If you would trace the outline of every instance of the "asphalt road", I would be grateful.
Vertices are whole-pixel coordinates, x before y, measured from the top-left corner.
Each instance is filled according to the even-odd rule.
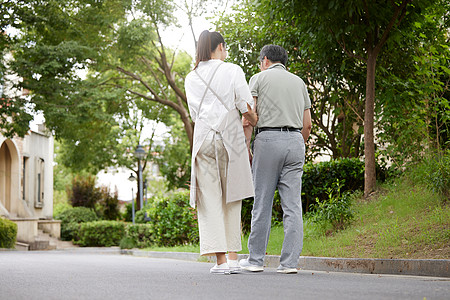
[[[213,264],[176,260],[147,258],[122,255],[87,253],[73,253],[61,251],[37,251],[29,252],[8,251],[0,253],[0,299],[151,299],[308,299],[450,299],[450,279],[445,278],[409,276],[379,275],[301,271],[295,275],[277,274],[275,269],[267,269],[262,273],[246,273],[231,275],[211,275],[208,270]]]

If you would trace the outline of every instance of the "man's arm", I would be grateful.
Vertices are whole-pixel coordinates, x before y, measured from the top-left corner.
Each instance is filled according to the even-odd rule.
[[[309,138],[312,126],[311,115],[310,109],[308,109],[304,111],[303,118],[303,126],[302,133],[305,144],[308,138]]]

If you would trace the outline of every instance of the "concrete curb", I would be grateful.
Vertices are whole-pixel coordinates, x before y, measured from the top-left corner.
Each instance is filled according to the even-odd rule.
[[[301,255],[298,267],[303,270],[337,272],[345,272],[371,274],[411,275],[418,276],[426,276],[450,278],[450,260],[446,259],[371,259],[349,258],[310,257]],[[129,250],[121,250],[120,253],[126,255],[130,255],[142,257],[161,258],[175,259],[191,261],[196,261],[215,262],[215,257],[201,257],[198,253],[176,252],[167,252],[145,251],[134,249]],[[266,255],[264,264],[267,268],[275,268],[279,266],[280,256],[272,255]],[[248,254],[240,254],[238,259],[247,258]]]

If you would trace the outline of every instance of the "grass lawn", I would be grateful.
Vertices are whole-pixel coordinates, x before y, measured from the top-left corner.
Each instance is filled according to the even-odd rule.
[[[414,186],[406,180],[397,180],[396,183],[382,186],[377,193],[368,200],[359,199],[354,203],[355,219],[348,228],[337,233],[325,234],[314,225],[304,221],[304,245],[302,254],[304,256],[344,257],[367,258],[407,258],[450,259],[450,205],[442,202],[437,195],[422,187]],[[274,226],[271,231],[267,254],[279,255],[281,250],[284,235],[282,226]],[[199,252],[199,246],[181,246],[170,248],[148,248],[145,250],[156,251]],[[247,244],[248,236],[244,236],[242,240],[243,249],[241,253],[248,253]]]

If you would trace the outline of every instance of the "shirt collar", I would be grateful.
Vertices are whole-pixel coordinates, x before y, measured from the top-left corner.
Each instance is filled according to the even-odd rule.
[[[270,69],[280,67],[286,70],[286,67],[281,63],[277,63],[273,64],[266,69]]]

